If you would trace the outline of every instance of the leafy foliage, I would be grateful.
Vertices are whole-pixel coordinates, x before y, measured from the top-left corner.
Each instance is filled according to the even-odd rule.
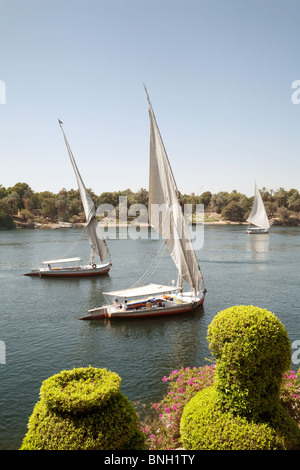
[[[188,367],[173,371],[168,377],[163,377],[162,380],[169,385],[167,391],[161,402],[152,404],[150,412],[146,409],[146,417],[143,423],[143,431],[147,439],[147,443],[150,450],[161,450],[182,448],[183,444],[179,425],[185,405],[202,390],[206,390],[213,385],[215,374],[215,364],[198,367]],[[300,370],[296,373],[293,371],[286,372],[283,377],[280,388],[280,402],[282,406],[297,423],[300,429]],[[258,433],[268,426],[256,427],[256,431],[252,433],[252,437],[257,434],[255,439],[260,440],[264,438]],[[268,432],[270,436],[275,436],[270,430]]]
[[[154,403],[143,424],[143,431],[146,436],[148,445],[151,450],[174,449],[182,446],[180,431],[180,421],[185,405],[194,397],[196,393],[212,385],[214,378],[214,364],[200,367],[186,368],[182,368],[172,371],[168,377],[164,376],[162,380],[169,385],[169,390],[160,403]]]
[[[47,191],[37,193],[33,191],[27,183],[18,182],[13,187],[5,188],[0,184],[0,202],[4,204],[2,209],[10,216],[19,214],[24,220],[42,223],[47,221],[54,222],[61,220],[69,222],[84,222],[85,218],[81,201],[79,191],[62,189],[57,194]],[[253,196],[249,198],[233,189],[231,193],[226,192],[212,193],[207,191],[198,196],[194,194],[185,194],[180,198],[184,204],[191,204],[195,213],[196,204],[203,204],[206,211],[215,212],[228,220],[241,222],[246,220],[250,212],[253,200]],[[275,217],[284,223],[299,223],[300,203],[300,192],[293,188],[287,191],[280,187],[277,191],[261,188],[261,192],[269,218]],[[120,197],[127,197],[127,209],[134,204],[141,204],[147,207],[148,203],[148,191],[142,188],[135,193],[128,189],[122,191],[104,192],[98,196],[90,189],[88,190],[96,206],[103,204],[113,207],[118,215]]]
[[[183,412],[181,423],[182,442],[187,449],[228,449],[241,450],[246,448],[250,450],[277,449],[300,449],[300,431],[296,422],[280,404],[280,389],[284,373],[290,365],[291,349],[289,339],[285,329],[279,320],[269,311],[251,306],[235,306],[218,313],[208,328],[208,337],[211,349],[217,360],[214,385],[208,389],[200,392],[188,403]]]
[[[194,450],[280,450],[299,449],[300,443],[300,433],[296,423],[283,408],[278,406],[275,412],[269,421],[257,420],[258,421],[251,420],[239,415],[224,411],[219,405],[216,389],[211,387],[198,393],[187,405],[184,410],[181,423],[181,430],[183,437],[183,442],[186,449]]]
[[[22,443],[21,450],[121,450],[144,449],[144,434],[138,430],[138,421],[136,412],[133,406],[129,401],[119,390],[121,380],[118,375],[105,369],[97,369],[90,367],[64,371],[55,375],[44,381],[41,387],[40,400],[35,406],[28,424],[28,431]]]
[[[280,385],[283,373],[290,367],[291,345],[285,328],[275,315],[266,310],[251,306],[234,306],[219,313],[214,318],[208,329],[208,336],[209,346],[217,361],[215,386],[218,394],[218,398],[223,408],[250,418],[255,418],[263,414],[272,413],[274,405],[278,400]]]

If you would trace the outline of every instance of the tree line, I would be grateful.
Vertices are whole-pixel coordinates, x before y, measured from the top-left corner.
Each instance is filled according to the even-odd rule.
[[[13,187],[6,188],[0,185],[0,228],[13,228],[16,217],[28,222],[41,223],[52,223],[60,221],[75,223],[84,222],[85,217],[79,191],[73,189],[67,190],[63,188],[57,194],[48,191],[36,192],[26,183],[17,182]],[[186,194],[181,195],[182,204],[192,204],[193,208],[198,204],[203,204],[206,213],[214,213],[221,219],[237,222],[242,222],[246,220],[250,212],[254,197],[248,197],[234,190],[230,192],[219,192],[214,194],[209,191],[204,192],[200,195]],[[285,190],[283,187],[276,190],[269,190],[263,187],[260,190],[269,219],[276,218],[282,223],[300,223],[300,192],[296,189]],[[142,188],[136,192],[127,189],[123,191],[104,192],[97,196],[90,188],[88,191],[94,202],[96,207],[102,204],[110,204],[117,210],[120,196],[126,196],[128,209],[132,204],[142,204],[147,207],[148,203],[148,191]]]

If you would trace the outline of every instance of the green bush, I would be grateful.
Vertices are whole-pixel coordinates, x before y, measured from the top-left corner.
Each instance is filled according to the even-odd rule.
[[[0,209],[0,229],[16,229],[15,224],[11,216],[10,215],[5,213]]]
[[[51,377],[42,383],[40,394],[40,400],[35,406],[28,424],[28,431],[22,443],[21,450],[122,450],[144,449],[144,436],[138,429],[137,414],[131,403],[119,390],[121,379],[117,374],[106,370],[89,367],[64,371]]]
[[[222,411],[217,401],[217,395],[214,387],[210,387],[199,392],[185,407],[181,421],[181,432],[184,448],[192,450],[288,450],[299,449],[299,430],[296,423],[281,406],[278,406],[274,415],[269,422],[256,422],[240,416],[227,412]]]
[[[250,418],[272,414],[273,408],[279,400],[279,391],[283,373],[290,367],[291,353],[290,341],[284,327],[274,314],[266,310],[251,306],[234,306],[219,313],[209,326],[208,331],[209,346],[216,359],[216,373],[215,386],[218,393],[218,399],[224,408]]]
[[[300,431],[295,422],[282,407],[280,403],[280,388],[284,373],[290,365],[291,347],[287,333],[284,327],[274,314],[266,310],[251,306],[235,306],[219,313],[208,327],[208,337],[211,349],[216,358],[215,381],[212,388],[198,393],[184,409],[181,422],[181,430],[183,445],[188,449],[200,449],[204,445],[216,449],[242,449],[244,445],[254,449],[281,449],[300,448]],[[247,432],[250,437],[245,439]]]

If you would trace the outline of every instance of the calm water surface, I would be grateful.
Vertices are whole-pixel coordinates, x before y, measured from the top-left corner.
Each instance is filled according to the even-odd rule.
[[[26,432],[28,419],[38,398],[42,381],[61,370],[89,366],[104,368],[117,372],[122,378],[121,390],[130,400],[150,403],[161,399],[167,387],[160,379],[176,368],[203,365],[210,356],[207,340],[207,327],[218,312],[233,305],[250,304],[265,308],[275,313],[285,326],[292,342],[300,339],[300,227],[272,227],[270,235],[246,235],[243,226],[205,226],[204,245],[197,253],[208,292],[202,309],[182,317],[162,318],[124,321],[124,320],[84,322],[77,319],[91,308],[101,305],[105,300],[102,292],[129,287],[136,282],[150,265],[161,246],[161,240],[126,238],[125,228],[117,239],[108,239],[113,265],[109,276],[92,279],[43,279],[26,277],[22,274],[39,265],[42,260],[65,256],[89,257],[89,244],[80,229],[1,231],[0,236],[0,340],[5,347],[5,363],[0,365],[0,449],[18,449]],[[164,253],[152,282],[164,283],[176,278],[176,272],[168,254]]]

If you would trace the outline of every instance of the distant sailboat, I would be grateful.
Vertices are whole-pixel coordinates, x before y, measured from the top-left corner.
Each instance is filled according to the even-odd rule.
[[[247,221],[254,225],[256,227],[249,227],[246,232],[250,234],[257,234],[268,233],[270,225],[262,198],[256,183],[255,182],[254,200],[252,209]]]
[[[81,263],[81,258],[66,258],[43,261],[40,268],[32,270],[24,275],[30,276],[51,277],[68,277],[97,276],[107,274],[111,268],[110,255],[105,240],[101,238],[97,232],[97,223],[95,206],[84,184],[78,169],[70,147],[62,127],[62,123],[59,119],[59,124],[62,131],[71,162],[75,173],[84,210],[86,218],[86,224],[85,229],[87,233],[91,247],[91,252],[89,264],[85,265]],[[99,255],[101,264],[95,264],[95,255]]]
[[[148,206],[150,223],[162,237],[178,270],[178,281],[177,285],[150,284],[117,291],[103,293],[116,298],[113,303],[90,310],[88,314],[80,319],[89,320],[101,318],[120,318],[125,319],[154,317],[173,314],[183,314],[191,311],[203,304],[206,291],[198,261],[194,250],[186,221],[183,214],[179,199],[179,194],[172,171],[148,95],[146,91],[149,106],[150,128],[150,166],[149,189],[149,201]],[[164,220],[152,216],[151,210],[155,204],[165,208]],[[191,291],[183,292],[182,284],[184,280],[189,286]],[[165,220],[170,221],[170,226],[166,228]],[[123,302],[119,303],[117,297],[121,297]]]

